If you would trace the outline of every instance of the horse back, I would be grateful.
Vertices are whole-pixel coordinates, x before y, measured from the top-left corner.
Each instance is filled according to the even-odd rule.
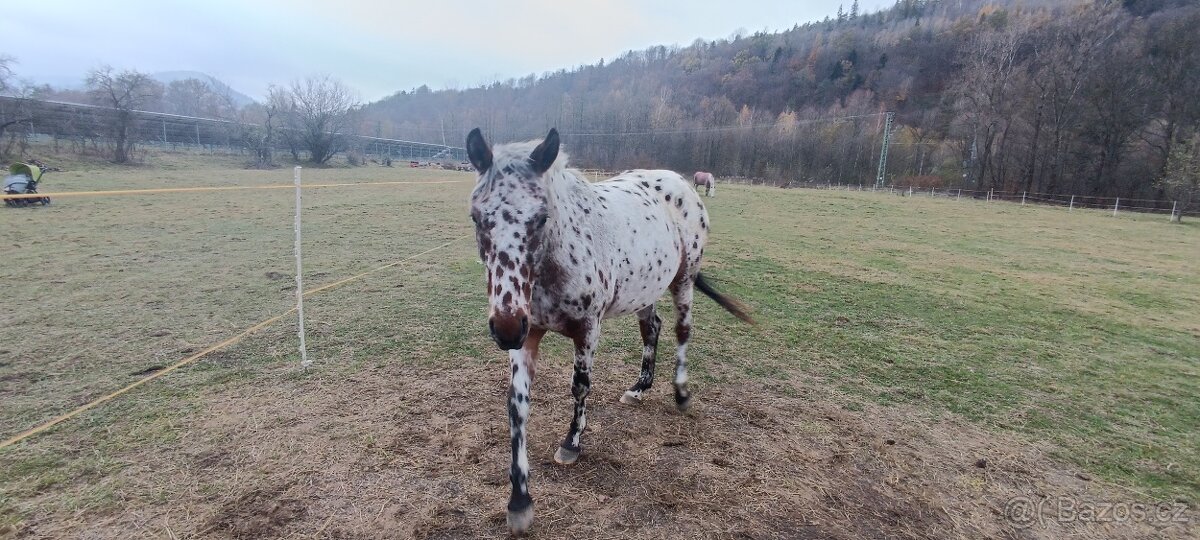
[[[593,184],[610,202],[611,235],[617,236],[615,244],[630,251],[619,256],[618,261],[630,260],[633,268],[617,269],[637,278],[642,272],[637,268],[650,269],[650,281],[638,285],[638,291],[626,291],[609,316],[627,313],[654,302],[681,273],[693,277],[699,270],[702,249],[707,241],[708,223],[707,211],[698,195],[683,176],[669,170],[631,170],[603,182]],[[648,286],[644,292],[639,291],[643,285]]]
[[[659,215],[671,224],[670,229],[680,238],[687,241],[682,247],[685,255],[698,254],[705,244],[709,227],[707,210],[698,194],[684,177],[673,171],[665,170],[633,170],[626,171],[604,183],[629,192],[643,212],[649,212],[651,222]],[[646,216],[642,216],[638,221],[645,221]]]

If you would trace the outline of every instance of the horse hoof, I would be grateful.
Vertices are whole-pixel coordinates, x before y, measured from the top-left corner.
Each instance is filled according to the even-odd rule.
[[[621,397],[620,402],[627,405],[639,405],[641,401],[640,393],[635,393],[631,391],[625,391]]]
[[[681,396],[676,393],[676,406],[678,411],[682,413],[686,413],[690,406],[691,398],[690,394],[685,396]]]
[[[507,516],[507,522],[510,532],[514,535],[521,535],[528,531],[532,524],[534,516],[532,504],[524,509],[517,511],[508,511]]]
[[[574,464],[579,458],[581,451],[579,450],[573,450],[560,446],[554,455],[554,461],[559,464],[566,465]]]

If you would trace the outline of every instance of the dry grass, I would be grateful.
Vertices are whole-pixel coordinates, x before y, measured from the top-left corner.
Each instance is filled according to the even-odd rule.
[[[569,360],[563,340],[548,341],[536,384],[531,438],[538,537],[1018,537],[1191,535],[1188,525],[1056,523],[1019,530],[1001,514],[1013,496],[1088,501],[1197,501],[1197,315],[1196,227],[1051,209],[727,186],[711,204],[717,229],[709,260],[712,274],[758,309],[763,328],[747,330],[709,304],[700,305],[691,353],[699,398],[693,416],[675,414],[665,387],[636,409],[615,402],[636,375],[638,336],[633,320],[609,322],[597,366],[585,455],[574,468],[555,467],[549,457],[569,422]],[[480,271],[469,239],[410,264],[376,274],[308,301],[312,371],[297,371],[293,326],[279,325],[0,454],[0,530],[22,537],[197,537],[431,538],[503,536],[507,455],[503,402],[505,362],[483,335]],[[5,212],[5,275],[29,276],[0,301],[0,435],[27,428],[291,306],[290,192],[61,200],[49,208]],[[306,283],[322,284],[429,248],[469,232],[464,210],[469,174],[377,168],[306,170],[306,181],[465,180],[462,184],[317,189],[306,194]],[[291,170],[247,171],[182,160],[165,170],[145,168],[68,172],[47,181],[46,190],[288,182]]]

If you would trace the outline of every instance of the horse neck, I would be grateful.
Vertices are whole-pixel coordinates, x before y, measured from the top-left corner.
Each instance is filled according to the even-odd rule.
[[[568,169],[559,169],[548,174],[545,178],[547,193],[547,201],[551,214],[551,220],[562,220],[565,224],[567,215],[583,214],[578,205],[582,204],[586,207],[592,205],[590,184]]]
[[[561,169],[545,176],[549,217],[545,247],[547,255],[564,262],[570,258],[564,249],[564,244],[573,226],[587,228],[590,217],[595,215],[594,211],[590,215],[584,213],[581,207],[590,209],[596,206],[590,184],[568,169]],[[573,225],[569,219],[574,219]]]

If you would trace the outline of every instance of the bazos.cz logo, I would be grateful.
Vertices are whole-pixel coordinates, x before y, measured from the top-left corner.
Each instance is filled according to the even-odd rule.
[[[1027,528],[1035,526],[1044,527],[1049,523],[1190,523],[1189,508],[1183,503],[1147,503],[1131,501],[1088,501],[1070,497],[1041,498],[1035,499],[1023,496],[1018,496],[1007,500],[1004,509],[1004,517],[1016,528]]]

